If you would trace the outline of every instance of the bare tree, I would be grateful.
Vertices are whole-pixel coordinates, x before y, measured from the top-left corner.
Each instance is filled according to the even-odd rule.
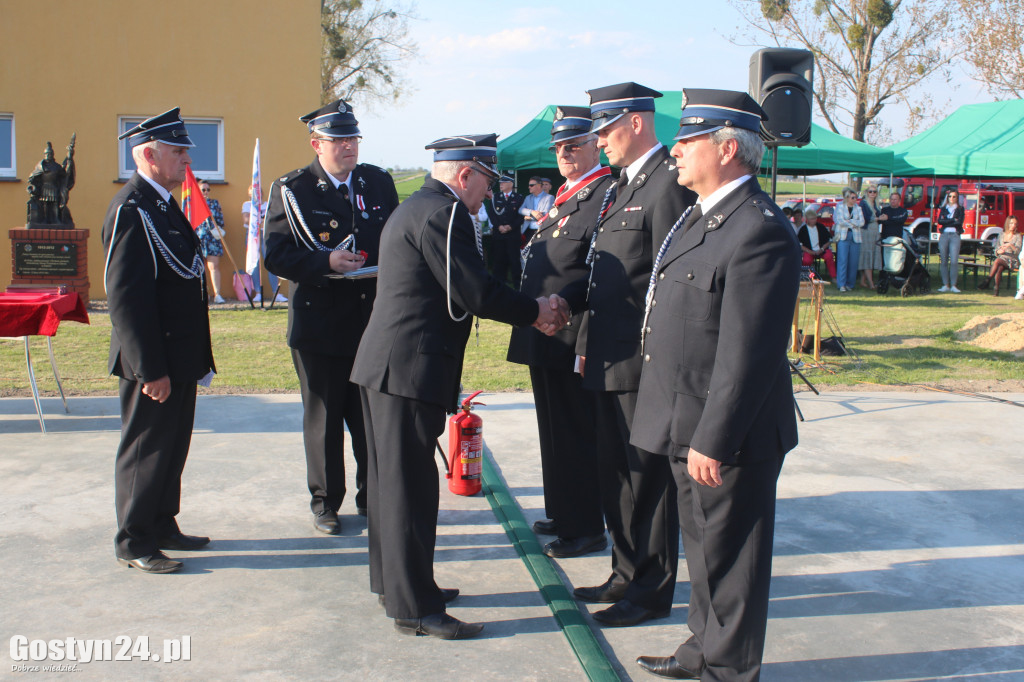
[[[983,2],[959,0],[963,11],[971,19],[963,34],[966,47],[965,60],[971,68],[976,79],[985,84],[990,93],[997,98],[1024,98],[1024,43],[1020,42],[1024,30],[1024,2],[1020,0],[990,0]]]
[[[909,108],[907,124],[911,133],[935,116],[928,97],[915,97],[914,89],[936,74],[950,75],[950,64],[962,53],[961,44],[953,30],[960,20],[959,0],[731,0],[748,21],[755,44],[762,44],[764,35],[777,46],[800,47],[812,51],[815,62],[814,100],[828,125],[835,133],[847,128],[852,138],[861,142],[874,137],[871,127],[880,123],[879,116],[887,104],[901,102]]]
[[[368,104],[399,98],[405,86],[401,73],[402,62],[417,55],[418,46],[408,36],[410,19],[416,19],[411,6],[397,6],[384,0],[322,0],[321,13],[322,37],[322,53],[321,76],[323,104],[339,97]]]

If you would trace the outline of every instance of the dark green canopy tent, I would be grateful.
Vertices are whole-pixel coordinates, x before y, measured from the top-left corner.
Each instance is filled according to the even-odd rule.
[[[887,148],[896,154],[894,174],[898,176],[911,176],[918,175],[1015,178],[1024,177],[1024,100],[1017,100],[962,106],[945,119],[920,134]]]
[[[778,170],[784,174],[805,175],[838,172],[852,172],[866,174],[889,174],[893,163],[893,152],[854,141],[812,123],[811,144],[801,148],[784,147],[779,149]],[[498,163],[500,168],[520,174],[535,174],[557,176],[557,163],[553,151],[549,150],[551,125],[554,118],[554,106],[548,106],[527,124],[507,138],[498,142]],[[681,91],[669,91],[661,98],[655,100],[655,128],[658,139],[670,147],[677,131],[681,105]],[[765,172],[770,169],[771,159],[768,151],[762,165]]]

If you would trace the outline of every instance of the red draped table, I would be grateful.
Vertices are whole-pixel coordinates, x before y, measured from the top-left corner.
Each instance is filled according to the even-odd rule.
[[[89,324],[89,317],[79,293],[61,293],[55,288],[39,289],[12,289],[0,293],[0,337],[24,337],[26,363],[34,402],[42,432],[46,432],[30,354],[29,337],[37,335],[46,336],[51,367],[66,411],[67,405],[52,347],[52,338],[56,333],[61,322],[67,320]]]

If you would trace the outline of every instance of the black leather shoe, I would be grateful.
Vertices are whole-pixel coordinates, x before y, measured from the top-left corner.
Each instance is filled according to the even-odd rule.
[[[367,508],[365,507],[357,507],[356,510],[358,515],[365,517],[367,516]]]
[[[194,551],[205,547],[210,541],[210,537],[200,536],[191,536],[178,532],[176,535],[163,538],[159,540],[158,548],[180,551]]]
[[[177,572],[183,567],[182,563],[169,558],[160,551],[156,551],[151,556],[128,559],[118,557],[117,561],[123,566],[134,568],[147,573],[160,574]]]
[[[326,509],[319,512],[314,515],[313,524],[315,529],[323,533],[331,535],[337,535],[340,531],[340,525],[337,513],[330,509]]]
[[[532,527],[533,531],[537,534],[550,535],[557,535],[557,528],[554,520],[546,519],[535,521]]]
[[[394,619],[396,630],[402,634],[412,636],[426,635],[448,640],[472,638],[481,632],[484,627],[482,623],[469,623],[463,622],[445,613],[440,613],[417,619]]]
[[[574,589],[574,596],[582,601],[593,603],[615,603],[623,598],[629,583],[617,581],[617,576],[613,575],[601,585],[589,587],[579,587]]]
[[[576,557],[603,550],[607,547],[607,537],[603,534],[572,539],[558,538],[544,546],[543,551],[547,556],[554,558],[567,558]]]
[[[670,609],[652,610],[637,605],[626,599],[622,599],[612,606],[593,614],[594,619],[605,625],[613,627],[626,627],[640,624],[648,620],[664,618],[670,614]]]
[[[452,601],[459,596],[460,592],[458,588],[439,588],[443,600],[446,604]],[[378,604],[383,608],[386,604],[386,600],[384,594],[378,594]]]
[[[700,679],[701,675],[700,672],[696,672],[688,669],[679,664],[673,656],[661,657],[645,656],[641,656],[636,659],[637,664],[646,671],[660,677],[672,679]]]

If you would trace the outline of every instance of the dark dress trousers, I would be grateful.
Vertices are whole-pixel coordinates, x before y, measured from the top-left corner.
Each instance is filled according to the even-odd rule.
[[[800,251],[792,226],[753,178],[727,195],[684,231],[676,234],[660,266],[644,351],[643,370],[631,440],[635,446],[670,459],[677,486],[680,524],[691,585],[688,624],[693,636],[677,649],[676,660],[690,670],[704,670],[704,679],[756,680],[764,647],[769,592],[777,479],[784,455],[798,443],[786,347],[792,311],[799,287]],[[685,469],[690,447],[721,462],[722,485],[714,488],[696,483]]]
[[[352,172],[350,198],[346,198],[332,183],[317,159],[304,168],[298,169],[277,180],[271,188],[265,228],[266,244],[265,266],[271,272],[292,282],[287,338],[300,384],[303,407],[303,436],[312,513],[328,509],[338,511],[345,496],[344,423],[348,428],[356,464],[356,507],[366,509],[366,440],[358,388],[349,381],[354,357],[374,303],[377,281],[371,278],[356,280],[327,277],[332,273],[329,263],[330,252],[349,236],[354,235],[356,249],[367,252],[366,266],[378,265],[380,236],[386,221],[399,202],[391,175],[376,166],[360,163]]]
[[[515,325],[531,325],[539,315],[537,301],[511,289],[489,274],[477,245],[468,209],[443,183],[430,178],[392,214],[382,238],[377,300],[355,360],[351,381],[361,385],[369,455],[369,555],[371,591],[386,595],[386,614],[393,618],[417,618],[446,611],[432,573],[439,497],[435,444],[445,427],[445,413],[456,410],[464,352],[474,314]]]
[[[115,463],[115,502],[118,526],[115,542],[116,556],[127,559],[146,557],[158,549],[160,539],[179,532],[175,517],[179,511],[181,480],[192,433],[197,381],[214,369],[201,247],[198,238],[173,198],[168,202],[136,172],[111,201],[103,226],[102,238],[106,257],[104,280],[112,327],[108,370],[119,378],[122,432]],[[163,404],[142,394],[142,385],[168,376],[172,392]],[[197,271],[188,272],[198,261]]]
[[[520,253],[523,218],[518,212],[525,197],[512,191],[507,197],[498,191],[485,206],[491,229],[490,235],[491,249],[491,271],[501,282],[509,282],[509,276],[513,285],[518,284],[521,274],[521,262]],[[512,228],[506,233],[498,232],[498,226],[507,224]]]
[[[612,544],[612,569],[616,582],[628,584],[625,599],[653,611],[671,607],[678,559],[678,529],[674,494],[667,462],[631,445],[629,439],[641,369],[639,330],[643,316],[644,296],[658,246],[673,224],[696,199],[696,194],[678,185],[675,163],[663,146],[646,161],[628,184],[618,183],[615,196],[599,225],[591,278],[581,280],[562,291],[573,310],[588,308],[576,344],[577,353],[587,357],[582,386],[595,392],[596,430],[602,505]]]
[[[559,537],[570,539],[601,534],[605,530],[600,500],[595,434],[594,393],[583,389],[581,377],[575,370],[575,345],[584,311],[577,311],[564,329],[550,337],[531,327],[513,328],[507,355],[508,361],[529,365],[538,423],[546,516],[555,521]],[[615,181],[609,174],[576,189],[563,203],[556,203],[557,214],[543,220],[529,245],[520,290],[533,298],[559,291],[589,274],[586,259],[604,193]]]

